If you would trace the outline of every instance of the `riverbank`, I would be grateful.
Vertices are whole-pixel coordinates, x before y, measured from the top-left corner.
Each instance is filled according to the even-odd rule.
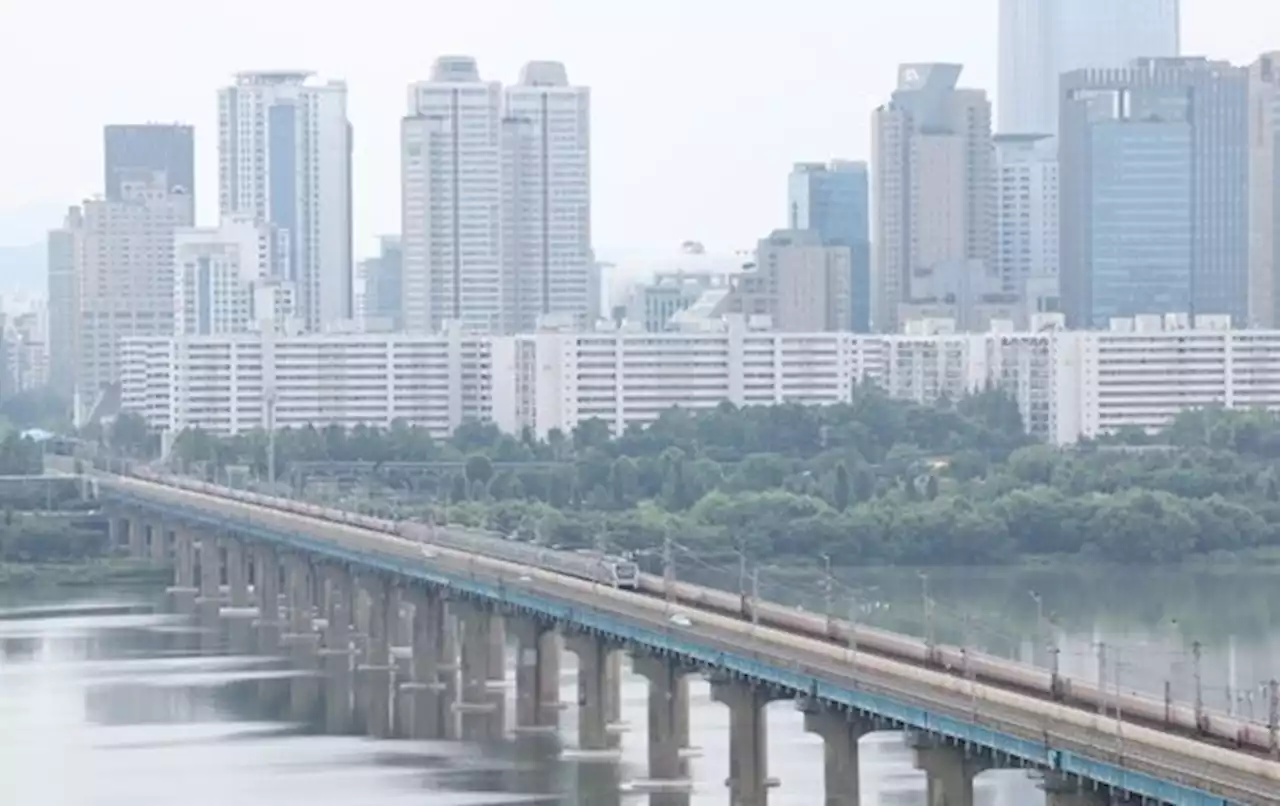
[[[53,587],[118,586],[152,586],[168,582],[171,576],[171,568],[129,559],[116,559],[112,558],[68,563],[0,563],[0,589]]]

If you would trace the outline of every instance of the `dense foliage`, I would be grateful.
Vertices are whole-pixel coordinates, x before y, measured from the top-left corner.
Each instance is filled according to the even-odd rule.
[[[930,407],[890,399],[874,388],[861,388],[847,404],[824,407],[788,405],[739,409],[727,404],[699,414],[673,408],[648,427],[632,427],[615,440],[601,421],[585,422],[570,435],[553,431],[545,440],[503,434],[493,427],[468,422],[446,442],[410,427],[284,430],[277,435],[277,465],[282,471],[309,463],[369,462],[363,472],[396,491],[388,505],[384,489],[373,508],[394,506],[400,515],[447,518],[565,546],[602,545],[614,550],[653,551],[667,537],[710,561],[733,562],[741,551],[755,562],[787,562],[829,556],[834,563],[970,564],[1007,562],[1025,554],[1084,554],[1122,562],[1173,561],[1198,552],[1231,551],[1280,543],[1280,479],[1271,464],[1280,456],[1280,418],[1263,412],[1189,411],[1154,439],[1131,434],[1066,450],[1034,443],[1024,435],[1016,405],[1000,392],[987,392]],[[222,440],[188,431],[175,442],[174,461],[210,475],[239,464],[261,477],[266,472],[268,441],[263,432]]]
[[[17,431],[10,431],[0,442],[0,476],[38,475],[43,473],[43,453],[40,444],[29,438],[21,437]]]
[[[107,537],[100,525],[87,518],[50,518],[16,515],[10,510],[6,510],[0,523],[0,563],[56,563],[79,562],[104,556],[107,549]]]

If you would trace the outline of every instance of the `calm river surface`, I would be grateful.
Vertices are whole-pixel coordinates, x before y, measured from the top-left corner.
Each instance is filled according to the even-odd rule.
[[[623,686],[623,759],[619,765],[563,760],[547,738],[526,738],[488,746],[449,742],[374,741],[356,737],[322,735],[316,727],[282,722],[278,691],[292,673],[282,661],[227,653],[226,642],[199,635],[195,624],[154,610],[127,615],[86,613],[56,618],[14,619],[5,610],[32,601],[0,593],[0,802],[60,806],[146,806],[181,802],[188,806],[252,806],[427,803],[437,806],[526,803],[596,806],[648,804],[648,796],[627,791],[627,782],[645,776],[645,681],[628,674]],[[1005,570],[932,573],[927,584],[913,571],[842,578],[870,620],[903,627],[921,618],[921,586],[928,585],[938,635],[964,628],[995,651],[1031,658],[1044,632],[1056,636],[1065,672],[1097,676],[1096,646],[1105,643],[1126,688],[1181,675],[1193,643],[1201,641],[1206,680],[1225,704],[1228,685],[1241,711],[1249,704],[1243,692],[1277,673],[1279,621],[1272,617],[1280,575],[1249,571],[1120,575],[1041,572],[1031,578]],[[801,717],[788,702],[769,708],[770,771],[780,782],[770,801],[775,806],[810,806],[821,802],[822,756],[820,740],[803,732]],[[692,741],[702,752],[691,763],[696,786],[690,806],[727,804],[727,711],[710,700],[705,682],[692,687]],[[863,802],[875,806],[924,804],[923,780],[898,734],[868,736],[862,743]],[[1023,772],[998,770],[979,777],[979,802],[985,806],[1038,806],[1044,799]],[[161,602],[160,594],[98,591],[63,598],[60,603]],[[564,653],[563,701],[575,702],[573,655]],[[573,744],[574,705],[562,715],[562,741]],[[1040,618],[1029,584],[1042,601]]]

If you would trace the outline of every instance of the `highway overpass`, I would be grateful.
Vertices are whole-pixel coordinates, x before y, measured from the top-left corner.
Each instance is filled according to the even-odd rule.
[[[660,785],[680,780],[689,724],[683,684],[692,673],[710,678],[714,697],[731,709],[730,791],[733,806],[765,806],[769,790],[764,704],[777,699],[795,700],[810,728],[826,740],[826,804],[857,804],[859,737],[874,730],[905,730],[929,779],[930,804],[971,805],[973,776],[985,770],[1013,766],[1042,771],[1052,806],[1138,801],[1179,805],[1280,804],[1280,764],[1273,759],[1275,726],[1251,726],[1253,747],[1242,732],[1234,746],[1207,729],[1186,732],[1072,704],[1059,695],[1002,685],[781,628],[762,610],[753,618],[699,602],[701,597],[634,590],[405,538],[374,523],[363,525],[340,513],[300,512],[297,503],[204,486],[183,488],[164,480],[99,474],[98,489],[118,539],[135,552],[174,562],[176,595],[234,618],[252,615],[266,651],[285,649],[302,665],[350,672],[349,649],[356,646],[370,733],[389,736],[399,720],[412,736],[481,735],[492,726],[493,702],[485,683],[502,677],[503,630],[517,636],[517,722],[520,729],[547,730],[555,696],[547,681],[557,674],[560,638],[579,658],[579,736],[583,751],[607,751],[611,741],[608,726],[617,700],[615,657],[626,651],[650,682],[650,776]]]

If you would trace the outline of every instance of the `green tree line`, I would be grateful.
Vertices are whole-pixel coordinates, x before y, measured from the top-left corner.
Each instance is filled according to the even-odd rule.
[[[651,552],[667,537],[710,561],[790,562],[827,556],[836,564],[981,564],[1010,562],[1024,555],[1083,555],[1129,563],[1176,561],[1190,555],[1280,544],[1280,495],[1274,462],[1280,455],[1280,418],[1264,412],[1195,411],[1186,413],[1157,436],[1128,434],[1063,450],[1034,442],[1025,435],[1015,402],[996,390],[926,406],[890,398],[874,387],[862,387],[846,403],[822,407],[791,405],[738,408],[728,404],[701,413],[672,408],[646,427],[632,426],[615,438],[601,421],[586,421],[570,433],[551,431],[545,439],[503,433],[491,425],[465,423],[446,441],[399,422],[387,430],[367,427],[282,430],[275,441],[280,472],[301,461],[427,462],[445,469],[432,472],[379,473],[380,483],[392,489],[400,516],[449,519],[567,547],[601,544],[615,550]],[[261,431],[222,440],[196,431],[180,434],[171,458],[185,469],[214,474],[232,464],[246,465],[261,478],[266,472],[269,441]]]

